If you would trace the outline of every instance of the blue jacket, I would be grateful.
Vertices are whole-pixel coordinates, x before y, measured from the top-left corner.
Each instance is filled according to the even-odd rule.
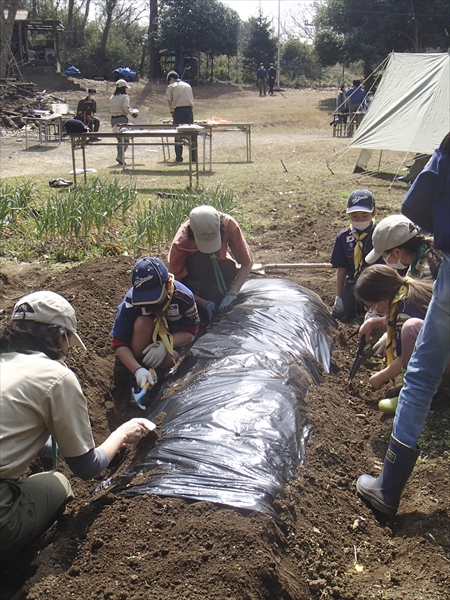
[[[436,148],[429,162],[416,178],[402,203],[402,213],[427,232],[434,233],[434,247],[446,253],[450,253],[450,155],[442,153]]]

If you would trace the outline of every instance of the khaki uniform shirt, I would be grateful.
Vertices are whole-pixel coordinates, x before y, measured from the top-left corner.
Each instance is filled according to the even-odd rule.
[[[24,473],[35,456],[44,445],[50,434],[55,438],[63,457],[76,457],[84,454],[95,447],[88,412],[86,401],[76,376],[64,363],[54,360],[39,352],[27,354],[13,352],[0,354],[0,479],[17,479]]]
[[[111,96],[110,102],[111,117],[126,116],[132,115],[132,110],[130,107],[130,100],[128,94],[120,94]]]
[[[178,80],[168,86],[165,95],[165,100],[172,102],[172,109],[174,109],[187,106],[193,108],[194,106],[194,99],[192,89],[188,83]]]

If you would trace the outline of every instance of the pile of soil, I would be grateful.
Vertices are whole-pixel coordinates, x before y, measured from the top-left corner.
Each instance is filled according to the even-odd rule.
[[[306,459],[275,503],[280,526],[269,515],[243,512],[206,502],[191,502],[148,495],[123,500],[108,491],[92,494],[102,480],[124,470],[137,453],[158,442],[165,415],[160,416],[156,433],[145,438],[137,448],[124,449],[95,481],[84,482],[74,478],[61,460],[60,468],[71,480],[76,497],[56,524],[9,565],[3,565],[1,600],[87,599],[134,600],[151,598],[155,600],[306,600],[310,599],[365,600],[372,598],[395,600],[447,600],[450,587],[449,453],[437,444],[420,459],[405,489],[397,517],[390,519],[377,515],[356,495],[355,480],[362,473],[379,474],[392,426],[392,419],[377,411],[377,402],[386,391],[374,392],[368,384],[369,374],[378,367],[368,354],[351,384],[347,383],[357,344],[354,327],[342,325],[336,328],[331,370],[322,384],[311,389],[306,398],[309,419],[315,431],[307,446]],[[131,378],[116,363],[111,347],[110,331],[117,307],[129,285],[133,258],[122,256],[92,260],[67,271],[42,264],[7,263],[0,268],[0,328],[6,324],[16,299],[33,290],[49,289],[64,295],[76,308],[80,334],[89,352],[74,351],[68,363],[78,376],[87,399],[96,443],[101,443],[121,422],[144,414],[130,398]],[[289,195],[289,206],[295,203],[299,219],[282,220],[282,198],[278,203],[280,219],[267,228],[255,229],[254,260],[258,262],[286,262],[287,255],[308,262],[327,262],[334,234],[326,219]],[[331,271],[285,269],[269,276],[290,279],[318,293],[329,308],[333,305],[336,275]],[[445,439],[445,423],[431,434]],[[50,468],[36,459],[32,471]],[[439,397],[432,406],[435,413],[443,410]],[[161,248],[160,257],[167,257],[167,248]]]

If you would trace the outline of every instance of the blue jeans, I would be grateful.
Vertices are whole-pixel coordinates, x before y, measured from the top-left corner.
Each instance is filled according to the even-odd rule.
[[[429,412],[431,402],[437,391],[450,356],[450,254],[445,254],[434,288],[433,297],[430,304],[422,327],[417,338],[414,350],[408,365],[403,387],[401,391],[393,425],[393,436],[400,442],[413,449],[417,448],[417,441]]]

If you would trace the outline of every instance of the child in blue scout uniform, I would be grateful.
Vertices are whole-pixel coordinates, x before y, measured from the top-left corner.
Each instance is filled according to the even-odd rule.
[[[372,316],[364,321],[359,330],[359,340],[364,334],[368,342],[374,328],[379,327],[387,327],[387,342],[386,347],[387,367],[372,375],[369,380],[373,388],[379,390],[388,380],[394,380],[407,366],[413,351],[416,339],[421,328],[432,296],[432,281],[417,280],[400,276],[398,271],[387,265],[371,265],[364,270],[354,286],[354,294],[370,313]],[[398,398],[380,400],[379,406],[380,410],[389,414],[394,414],[397,404]]]
[[[151,387],[154,382],[149,368],[165,370],[171,368],[179,357],[179,348],[193,341],[198,331],[199,317],[193,294],[187,287],[174,279],[160,259],[153,257],[146,257],[141,259],[134,265],[132,273],[132,286],[126,294],[118,309],[112,331],[114,349],[118,358],[135,376],[138,386],[142,389],[148,383]]]
[[[359,307],[353,294],[353,287],[358,276],[365,265],[365,258],[372,249],[372,236],[375,226],[373,219],[376,215],[375,200],[373,195],[370,191],[362,189],[351,192],[347,204],[347,213],[351,221],[351,225],[341,230],[338,234],[334,244],[331,259],[332,266],[337,269],[337,286],[336,297],[332,312],[333,318],[347,323],[353,320],[359,310]]]

